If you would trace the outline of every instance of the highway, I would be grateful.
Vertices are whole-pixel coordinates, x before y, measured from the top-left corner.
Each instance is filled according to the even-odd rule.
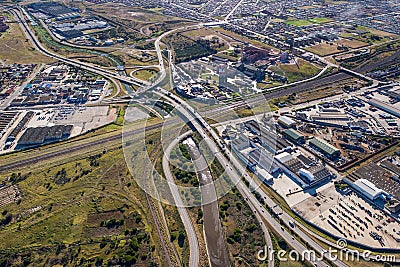
[[[289,244],[295,249],[300,252],[305,252],[306,248],[280,225],[278,221],[265,211],[253,194],[244,184],[241,180],[241,176],[237,173],[244,174],[245,179],[252,184],[255,182],[247,175],[244,167],[229,150],[221,148],[222,142],[217,134],[210,127],[200,114],[196,113],[187,103],[178,97],[170,94],[164,90],[160,90],[160,94],[170,102],[181,113],[191,121],[198,132],[204,139],[206,143],[215,154],[229,176],[236,185],[239,191],[254,210],[255,214],[263,228],[264,232],[268,230],[263,222],[264,220]],[[45,55],[82,69],[110,78],[116,79],[124,83],[141,86],[138,92],[142,92],[154,87],[162,81],[166,75],[160,44],[162,38],[171,33],[182,29],[201,26],[201,24],[178,28],[165,33],[158,38],[155,43],[157,54],[159,61],[160,75],[155,83],[150,84],[138,79],[121,75],[115,73],[101,68],[64,57],[49,51],[38,41],[35,35],[27,24],[17,9],[9,11],[14,15],[26,36],[39,51]],[[172,182],[170,186],[188,237],[190,249],[190,257],[189,266],[197,266],[199,261],[199,251],[197,238],[189,217],[180,197],[176,197],[179,193],[174,185],[173,177],[169,169],[169,153],[174,146],[178,143],[180,139],[176,139],[169,145],[163,158],[163,169],[168,181]],[[77,146],[40,156],[34,157],[23,162],[17,162],[8,165],[0,166],[0,171],[13,169],[53,157],[58,156],[89,147],[95,145],[106,143],[121,138],[121,133],[101,140],[89,142],[81,146]],[[339,66],[332,63],[321,57],[314,55],[322,62],[328,65],[315,77],[308,80],[319,78],[326,71],[328,67],[334,67],[353,75],[366,80],[372,81],[374,86],[378,85],[380,82],[367,76]],[[293,231],[310,245],[316,251],[321,255],[325,250],[298,227],[294,227]],[[257,190],[264,199],[268,206],[277,211],[276,203],[271,199],[259,188]],[[286,213],[280,210],[281,218],[286,224],[293,219]],[[308,259],[316,266],[327,266],[323,261]],[[340,261],[334,261],[335,266],[343,267],[347,265]],[[146,128],[146,130],[154,129],[163,125],[158,124]],[[134,135],[145,129],[138,129],[129,133]],[[272,38],[253,32],[253,33],[270,39]],[[228,160],[221,152],[222,149],[228,157]],[[210,139],[210,134],[217,143]],[[301,52],[306,52],[301,49],[296,49]],[[306,81],[297,82],[302,83]]]
[[[156,86],[164,80],[166,76],[166,71],[163,58],[162,51],[161,46],[160,48],[161,40],[164,38],[168,35],[174,32],[187,29],[200,27],[201,25],[202,24],[198,24],[194,25],[191,25],[173,29],[160,35],[155,41],[155,43],[154,43],[159,63],[158,66],[160,75],[154,83],[140,88],[135,92],[132,94],[137,95],[146,91]]]
[[[9,11],[15,18],[23,31],[25,35],[36,49],[43,54],[47,56],[76,67],[82,69],[104,76],[109,78],[113,78],[125,83],[132,85],[141,86],[148,85],[149,83],[136,78],[132,77],[123,76],[108,70],[86,63],[82,62],[62,56],[48,50],[42,45],[33,32],[23,17],[20,10],[16,9],[13,9]]]
[[[44,154],[33,151],[28,159],[18,160],[10,164],[0,164],[0,172],[3,172],[17,169],[44,161],[52,158],[59,157],[64,155],[66,156],[74,152],[77,152],[87,150],[88,148],[118,140],[121,140],[122,135],[121,132],[117,132],[113,135],[108,137],[93,141],[88,142],[83,144],[77,143],[78,144],[73,143],[67,148]],[[139,129],[130,131],[124,133],[124,137],[128,136],[132,136],[141,132],[159,128],[163,127],[163,123],[159,123],[151,126],[149,126],[144,129]],[[275,213],[280,213],[281,211],[273,201],[269,201],[267,204],[274,209]],[[307,229],[302,229],[323,242],[328,242],[317,235]],[[259,204],[253,205],[250,201],[248,204],[255,209],[259,207]],[[327,243],[333,247],[336,247],[335,243],[329,242]],[[268,239],[269,235],[266,235],[267,244],[272,243]],[[257,213],[256,215],[261,223],[261,216]],[[264,232],[268,231],[263,223],[262,226],[264,228]],[[266,197],[264,192],[261,191],[260,193]],[[287,216],[286,219],[290,219],[290,216]],[[396,262],[400,262],[400,259],[397,259]],[[374,255],[369,258],[373,259]],[[29,151],[24,152],[29,154]],[[248,178],[247,174],[245,178]]]
[[[201,116],[190,106],[183,100],[163,89],[159,88],[158,94],[162,96],[180,112],[184,116],[191,122],[193,126],[203,138],[204,142],[211,150],[224,168],[226,173],[231,179],[245,199],[255,208],[254,212],[259,214],[260,217],[267,221],[270,226],[289,244],[302,255],[305,255],[307,260],[319,267],[324,267],[327,265],[317,257],[314,260],[310,255],[310,251],[305,248],[305,246],[296,239],[281,226],[279,222],[266,212],[264,208],[255,197],[246,185],[241,181],[242,176],[253,186],[254,182],[251,177],[247,175],[246,170],[235,156],[227,149],[221,148],[222,140]],[[293,230],[299,237],[311,246],[318,255],[322,255],[326,258],[329,258],[324,249],[306,234],[296,227]],[[277,205],[256,185],[256,191],[261,194],[267,205],[273,208]],[[288,226],[288,221],[292,219],[289,215],[282,211],[282,218]],[[341,261],[337,260],[333,263],[339,267],[343,267],[348,266]],[[228,159],[224,155],[221,150],[227,155]]]
[[[7,164],[0,164],[0,172],[2,172],[20,168],[25,166],[29,166],[45,160],[64,155],[67,155],[73,152],[82,151],[91,147],[99,145],[118,140],[122,140],[122,135],[121,130],[110,136],[104,138],[86,142],[82,144],[80,143],[76,145],[73,143],[67,148],[58,150],[45,154],[34,152],[31,154],[41,154],[39,155],[33,155],[26,159]],[[124,138],[135,135],[144,131],[147,131],[160,128],[166,123],[158,123],[144,128],[128,131],[123,133]],[[29,153],[28,149],[25,153]]]
[[[189,267],[197,267],[199,264],[199,246],[196,233],[193,225],[191,221],[182,199],[180,192],[175,182],[174,177],[170,169],[170,155],[172,150],[180,141],[188,136],[192,132],[188,132],[173,140],[164,151],[164,155],[162,161],[162,165],[164,174],[167,180],[178,211],[179,213],[186,232],[189,244],[190,250]]]

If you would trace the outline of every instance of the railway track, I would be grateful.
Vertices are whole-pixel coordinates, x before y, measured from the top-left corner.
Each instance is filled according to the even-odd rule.
[[[173,251],[174,256],[174,260],[173,261],[169,251],[174,249],[169,246],[166,242],[165,239],[166,237],[169,241],[169,237],[170,238],[168,234],[162,228],[160,225],[159,219],[157,214],[159,214],[154,211],[158,208],[153,207],[153,203],[150,198],[149,194],[145,191],[144,193],[146,197],[146,201],[148,205],[149,209],[155,225],[158,236],[160,240],[163,251],[167,262],[170,267],[179,266],[180,266],[180,263],[175,252],[176,251]],[[148,178],[150,174],[149,171],[152,168],[147,168],[152,163],[148,161],[145,164],[143,172],[143,184],[144,184],[151,181]],[[149,157],[152,158],[159,152],[156,148],[150,153]]]
[[[122,140],[122,133],[120,132],[114,135],[101,139],[88,142],[88,143],[76,145],[71,147],[52,152],[42,155],[36,156],[11,163],[1,165],[0,161],[0,172],[2,172],[20,168],[26,166],[34,164],[52,158],[70,154],[70,153],[79,151],[84,150],[91,147],[103,144],[120,139]],[[156,129],[162,127],[164,123],[159,123],[143,128],[134,130],[124,133],[124,136],[127,137],[135,135],[141,132]]]

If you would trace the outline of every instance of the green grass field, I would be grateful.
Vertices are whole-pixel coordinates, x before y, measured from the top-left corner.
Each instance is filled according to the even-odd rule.
[[[309,19],[310,22],[317,24],[323,24],[331,22],[332,20],[328,18],[312,18],[314,19]]]
[[[331,22],[332,20],[328,18],[322,18],[316,17],[318,18],[314,18],[307,20],[302,20],[290,18],[291,19],[286,20],[286,23],[293,26],[301,27],[308,26],[314,24],[323,24]]]
[[[305,20],[290,19],[285,22],[290,25],[299,27],[308,26],[312,24],[310,21],[306,20]]]
[[[277,66],[270,67],[270,69],[277,73],[277,74],[282,75],[288,78],[289,82],[293,82],[306,79],[315,76],[321,69],[318,67],[306,61],[299,59],[297,64],[281,64]]]
[[[154,229],[143,192],[137,185],[133,177],[143,177],[142,171],[135,171],[132,175],[128,170],[121,147],[121,139],[107,143],[107,149],[103,145],[90,147],[86,149],[30,165],[29,168],[21,168],[0,174],[0,181],[7,181],[6,185],[16,184],[23,197],[19,201],[0,208],[0,218],[1,228],[0,235],[5,241],[0,244],[0,266],[20,266],[19,262],[24,262],[24,266],[39,266],[43,265],[60,266],[86,266],[91,262],[99,266],[103,264],[122,265],[158,266],[166,259],[159,256],[161,246],[158,235],[154,235]],[[2,164],[24,158],[28,158],[39,153],[43,154],[73,146],[79,146],[79,143],[114,135],[122,129],[116,124],[111,124],[95,131],[73,139],[74,143],[70,140],[60,143],[1,156]],[[134,123],[129,129],[134,129],[138,126]],[[137,140],[141,136],[134,136]]]
[[[135,71],[132,73],[134,77],[135,77],[142,80],[147,81],[151,80],[157,73],[157,71],[153,69],[141,69],[136,71]]]

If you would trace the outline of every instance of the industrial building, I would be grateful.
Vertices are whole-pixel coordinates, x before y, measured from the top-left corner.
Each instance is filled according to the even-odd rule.
[[[388,162],[382,161],[380,166],[375,162],[369,163],[371,164],[366,165],[347,176],[347,178],[353,183],[360,179],[365,179],[392,196],[394,198],[400,200],[400,186],[398,178],[397,168],[393,168],[393,165],[385,165]]]
[[[75,38],[84,35],[83,31],[89,30],[100,29],[104,29],[108,27],[109,26],[107,22],[96,19],[87,19],[79,21],[62,23],[56,23],[50,24],[50,27],[57,33],[68,39],[73,38]]]
[[[28,5],[27,6],[29,11],[33,13],[39,13],[47,15],[47,18],[54,18],[57,20],[69,19],[78,17],[81,16],[77,12],[78,10],[74,8],[70,8],[62,4],[54,2],[40,2],[36,3],[32,3]]]
[[[270,170],[275,170],[279,169],[275,164],[272,157],[268,155],[268,153],[264,150],[259,148],[255,148],[250,145],[250,141],[245,135],[241,134],[238,138],[231,142],[231,146],[234,151],[241,161],[246,164],[246,167],[258,176],[261,181],[268,183],[273,178],[270,174]]]
[[[12,144],[20,133],[24,130],[25,130],[26,126],[31,119],[32,119],[34,115],[34,111],[30,111],[25,114],[25,115],[8,135],[6,141],[5,147],[8,147],[12,145]]]
[[[305,141],[305,136],[300,133],[297,131],[293,129],[285,129],[287,130],[283,131],[284,136],[291,141],[297,144],[303,144]]]
[[[251,65],[247,65],[242,63],[238,63],[236,66],[237,70],[241,71],[242,72],[247,76],[257,81],[262,81],[264,80],[266,76],[266,72],[263,69],[255,67]]]
[[[237,139],[233,140],[231,143],[231,147],[235,150],[239,152],[244,149],[250,146],[250,141],[248,137],[243,134],[240,134]]]
[[[261,133],[261,128],[259,124],[259,123],[254,120],[250,120],[245,122],[244,121],[244,126],[251,132],[256,135],[260,135]]]
[[[82,104],[88,101],[97,101],[105,91],[108,85],[105,80],[97,80],[93,74],[89,73],[83,73],[80,75],[75,75],[78,71],[74,68],[72,68],[65,65],[57,65],[55,66],[50,66],[42,71],[28,84],[24,88],[19,97],[14,99],[10,104],[10,106],[29,106],[55,104],[61,103],[76,104]]]
[[[314,186],[315,185],[326,181],[332,177],[332,173],[327,169],[321,165],[315,163],[308,160],[305,164],[304,159],[304,155],[294,156],[286,152],[274,156],[278,162],[282,164],[281,167],[282,170],[287,176],[296,181],[304,187]]]
[[[56,126],[42,127],[30,128],[26,129],[26,130],[18,141],[16,149],[20,149],[29,147],[33,147],[37,146],[67,139],[70,135],[74,125],[54,125]]]
[[[390,195],[383,190],[377,187],[371,182],[365,179],[359,179],[353,183],[353,187],[359,192],[372,201],[389,196]]]
[[[371,105],[397,117],[400,118],[400,109],[397,108],[392,105],[389,104],[376,99],[371,99],[367,102]]]
[[[17,120],[19,113],[18,111],[7,111],[3,112],[0,112],[0,137],[2,137],[9,127]]]
[[[331,178],[332,174],[323,166],[311,158],[293,152],[293,145],[281,136],[281,134],[274,132],[264,124],[260,123],[255,120],[251,120],[238,124],[236,128],[240,133],[235,135],[231,134],[228,136],[233,136],[237,138],[231,140],[230,144],[232,148],[251,171],[257,175],[262,181],[267,182],[272,181],[275,174],[283,173],[303,188],[314,186]],[[300,143],[305,142],[305,136],[298,132],[292,129],[287,129],[282,133],[296,143]],[[225,134],[227,138],[227,131],[232,131],[232,127],[227,127]],[[289,127],[292,121],[285,121]]]
[[[301,178],[305,178],[309,184],[310,183],[311,183],[315,181],[315,178],[313,174],[308,170],[302,168],[299,170],[299,174]]]
[[[288,141],[284,139],[279,135],[277,133],[270,130],[266,127],[261,125],[260,130],[259,137],[256,138],[256,141],[269,151],[275,154],[277,154],[281,153],[285,151],[290,151],[292,150],[292,146]]]
[[[332,145],[318,138],[314,137],[315,138],[311,139],[309,143],[311,147],[315,149],[319,152],[320,152],[330,159],[334,160],[335,159],[336,159],[341,156],[339,155],[341,154],[340,150],[335,147]]]
[[[286,116],[280,116],[278,119],[278,123],[284,127],[287,128],[294,128],[296,124],[296,122],[292,119]]]
[[[350,120],[348,116],[339,110],[335,109],[322,109],[315,115],[311,115],[310,118],[313,123],[325,126],[332,127],[337,127],[346,128],[347,124]]]
[[[360,120],[362,121],[354,121],[348,122],[348,125],[351,130],[362,131],[360,132],[365,132],[370,128],[370,124],[369,122],[365,120]]]

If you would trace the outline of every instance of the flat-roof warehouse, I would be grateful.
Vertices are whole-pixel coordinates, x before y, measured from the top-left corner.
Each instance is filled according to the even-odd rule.
[[[400,118],[400,110],[392,105],[389,104],[378,100],[376,99],[372,99],[368,101],[369,104],[374,106],[395,116],[399,118]]]
[[[286,116],[280,116],[278,119],[278,123],[283,126],[287,128],[293,128],[296,124],[296,122],[292,119]]]
[[[54,125],[56,126],[51,126],[31,128],[27,128],[27,129],[18,141],[17,149],[36,146],[45,144],[62,140],[67,139],[70,135],[74,125]]]
[[[371,182],[365,179],[359,179],[353,183],[353,187],[368,198],[370,200],[375,200],[379,198],[382,198],[388,195],[384,190],[378,188]]]

